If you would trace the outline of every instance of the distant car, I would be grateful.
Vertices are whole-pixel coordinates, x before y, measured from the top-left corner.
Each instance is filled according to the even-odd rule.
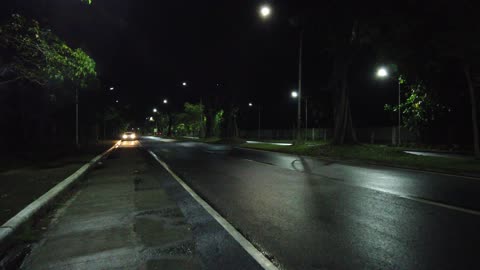
[[[125,132],[122,136],[122,141],[129,141],[136,140],[136,134],[133,132]]]

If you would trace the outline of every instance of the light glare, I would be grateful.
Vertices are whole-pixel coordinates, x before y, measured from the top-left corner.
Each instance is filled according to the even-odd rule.
[[[291,96],[293,98],[298,98],[298,92],[296,91],[292,91]]]
[[[382,67],[383,68],[379,68],[377,72],[377,77],[383,78],[388,76],[388,72],[387,69]]]
[[[266,18],[270,16],[271,14],[271,8],[267,5],[263,5],[260,9],[260,13],[261,17]]]

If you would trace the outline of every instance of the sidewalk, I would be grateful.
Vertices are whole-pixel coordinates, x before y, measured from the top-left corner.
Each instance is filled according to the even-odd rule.
[[[181,211],[169,197],[159,181],[164,175],[154,172],[135,142],[124,142],[121,147],[113,152],[102,166],[89,174],[85,183],[80,186],[80,190],[57,212],[44,236],[33,249],[22,265],[22,269],[200,269],[200,261],[196,253],[192,234]]]

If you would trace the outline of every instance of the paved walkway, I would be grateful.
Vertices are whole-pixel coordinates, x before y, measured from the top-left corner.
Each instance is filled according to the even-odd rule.
[[[162,187],[158,171],[153,172],[143,153],[139,151],[135,142],[124,142],[121,147],[113,152],[101,167],[91,172],[79,191],[57,212],[42,240],[33,248],[32,252],[24,261],[21,269],[200,269],[200,261],[196,253],[191,231],[180,210]]]

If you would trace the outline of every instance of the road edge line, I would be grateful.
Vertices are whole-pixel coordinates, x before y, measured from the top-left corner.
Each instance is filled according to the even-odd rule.
[[[166,170],[167,170],[174,179],[189,193],[192,198],[204,208],[241,246],[263,269],[268,270],[278,270],[278,268],[268,259],[249,241],[224,218],[204,200],[192,189],[177,175],[173,172],[167,164],[158,158],[156,154],[150,150],[148,150],[149,154]]]
[[[94,165],[113,150],[119,147],[121,141],[118,141],[109,149],[94,158],[89,162],[85,164],[72,174],[53,187],[48,191],[34,201],[32,202],[10,219],[0,226],[0,251],[8,249],[13,236],[22,226],[32,219],[43,209],[56,199],[66,190],[85,175]]]

